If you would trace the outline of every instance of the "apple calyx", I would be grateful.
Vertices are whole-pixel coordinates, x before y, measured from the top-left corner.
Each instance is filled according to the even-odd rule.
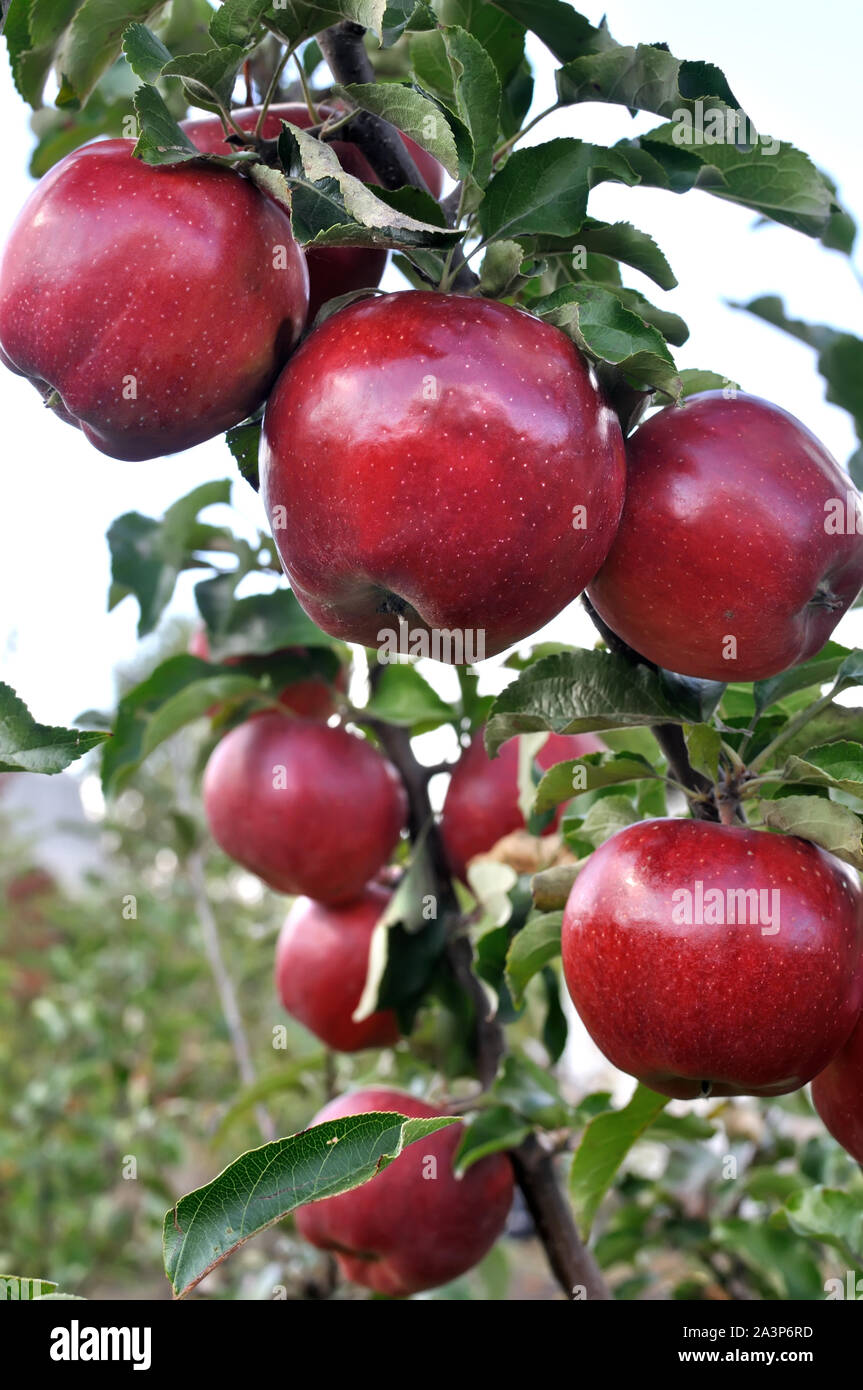
[[[825,609],[829,611],[834,611],[843,607],[843,601],[832,589],[825,579],[819,584],[813,597],[809,600],[808,607],[818,609]]]

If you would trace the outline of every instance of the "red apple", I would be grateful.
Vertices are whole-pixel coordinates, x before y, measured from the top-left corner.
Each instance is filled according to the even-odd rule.
[[[452,870],[462,881],[467,881],[467,865],[472,858],[489,850],[505,835],[525,827],[525,821],[519,806],[519,737],[507,740],[494,760],[487,755],[481,729],[475,735],[453,769],[443,806],[441,831]],[[595,734],[564,736],[551,733],[534,759],[542,771],[546,771],[557,763],[590,753],[604,751],[605,746]],[[560,807],[555,817],[542,833],[550,833],[557,828],[565,807]]]
[[[682,674],[724,681],[750,681],[769,677],[816,654],[863,586],[863,509],[854,485],[812,434],[792,416],[763,400],[743,395],[727,400],[721,392],[708,392],[652,416],[627,443],[627,493],[621,524],[607,559],[587,590],[597,613],[616,634],[648,660]]]
[[[863,925],[860,886],[842,864],[811,843],[792,836],[688,820],[652,820],[620,830],[593,853],[574,884],[563,916],[562,953],[566,982],[580,1018],[608,1060],[658,1092],[683,1099],[709,1094],[777,1095],[798,1089],[824,1068],[846,1040],[863,1003]]]
[[[313,320],[319,308],[328,300],[362,288],[378,286],[388,257],[384,249],[344,247],[312,250],[306,252],[310,279],[309,319]],[[203,153],[226,154],[237,148],[226,143],[222,120],[214,116],[187,120],[181,123],[188,136]],[[284,120],[304,130],[313,124],[307,105],[300,103],[285,103],[269,107],[260,133],[263,139],[278,139]],[[329,142],[345,171],[367,183],[379,184],[380,180],[360,149],[350,141],[335,139]],[[439,199],[443,186],[444,172],[438,161],[404,135],[403,140],[433,196]],[[248,107],[232,112],[232,118],[243,131],[254,131],[259,118],[260,107]],[[319,106],[320,120],[338,113],[332,106]]]
[[[275,711],[262,713],[229,731],[209,758],[203,781],[204,807],[213,837],[227,854],[279,892],[307,895],[326,903],[345,902],[358,896],[387,860],[407,819],[407,798],[395,768],[369,742],[340,728],[303,720]]]
[[[400,1298],[432,1288],[456,1278],[478,1263],[502,1234],[513,1199],[513,1173],[509,1159],[501,1153],[479,1160],[458,1180],[452,1172],[453,1157],[464,1132],[461,1124],[451,1125],[409,1146],[394,1162],[362,1186],[299,1208],[294,1219],[302,1236],[321,1249],[332,1250],[346,1279],[379,1292]],[[365,1089],[335,1098],[316,1115],[313,1124],[373,1111],[395,1112],[410,1117],[428,1118],[443,1113],[410,1095],[383,1087]]]
[[[206,440],[245,418],[260,405],[303,330],[308,304],[307,271],[285,212],[246,179],[228,169],[193,163],[153,168],[132,156],[132,140],[107,140],[80,147],[55,165],[31,194],[14,225],[0,267],[0,342],[5,363],[30,379],[44,397],[57,393],[56,409],[63,419],[79,425],[92,444],[113,457],[135,461],[175,452]]]
[[[862,1016],[844,1047],[812,1083],[812,1097],[816,1110],[830,1133],[859,1164],[863,1165],[863,1018]]]
[[[309,719],[326,720],[335,712],[334,690],[343,694],[348,686],[344,667],[340,667],[333,687],[321,676],[313,675],[306,679],[295,681],[280,692],[279,701],[289,710],[300,717]],[[189,642],[189,653],[207,662],[211,660],[209,643],[206,628],[196,629]],[[227,667],[235,666],[246,661],[266,663],[267,658],[253,655],[228,657],[221,664]],[[273,653],[271,659],[292,655],[302,658],[307,656],[307,649],[300,647],[283,648]],[[207,712],[212,715],[220,707],[214,706]]]
[[[322,629],[347,640],[378,648],[398,629],[427,642],[428,654],[453,663],[493,656],[539,629],[580,593],[604,559],[618,524],[624,490],[624,455],[620,428],[572,342],[560,331],[513,307],[465,296],[405,291],[351,304],[310,334],[277,384],[266,409],[261,462],[262,491],[279,553],[299,602]]]
[[[372,934],[392,895],[377,885],[369,884],[360,898],[341,906],[328,906],[305,897],[295,900],[279,936],[276,954],[276,985],[285,1009],[333,1050],[348,1052],[394,1045],[401,1036],[396,1016],[391,1010],[377,1011],[359,1023],[351,1018],[364,992]]]

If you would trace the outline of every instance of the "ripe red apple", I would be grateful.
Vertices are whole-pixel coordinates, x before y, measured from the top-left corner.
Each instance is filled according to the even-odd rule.
[[[452,870],[463,881],[467,881],[467,865],[472,858],[489,850],[504,836],[526,826],[519,804],[519,737],[512,738],[503,745],[497,757],[491,760],[485,749],[483,731],[479,729],[453,769],[443,806],[441,832]],[[544,772],[559,762],[604,750],[605,746],[595,734],[564,736],[551,733],[536,756],[536,762]],[[561,807],[543,833],[551,833],[558,825],[565,808]]]
[[[311,249],[306,253],[310,280],[309,320],[313,320],[319,308],[328,300],[362,288],[378,286],[388,257],[385,249],[345,248]],[[203,153],[226,154],[236,148],[226,142],[223,125],[218,116],[188,119],[181,123],[188,136]],[[307,105],[300,103],[284,103],[269,107],[261,131],[263,139],[278,139],[284,120],[304,130],[313,124]],[[379,184],[380,180],[360,149],[350,141],[335,139],[329,142],[345,171],[367,183]],[[408,137],[401,136],[433,196],[438,199],[442,191],[444,172],[437,160]],[[260,107],[247,107],[232,112],[232,118],[243,131],[254,131],[259,118]],[[338,113],[332,106],[318,106],[321,120]]]
[[[812,434],[790,414],[760,399],[743,395],[726,400],[721,392],[707,392],[652,416],[627,442],[627,492],[621,525],[605,563],[588,588],[589,599],[608,626],[642,656],[677,673],[724,681],[750,681],[769,677],[814,655],[823,645],[863,585],[863,509],[854,485]]]
[[[863,1003],[863,923],[859,885],[839,862],[811,843],[795,837],[689,820],[652,820],[620,830],[593,853],[574,884],[563,916],[562,953],[566,983],[580,1017],[607,1059],[657,1092],[686,1099],[705,1094],[776,1095],[798,1089],[824,1068],[846,1040]]]
[[[305,897],[295,900],[279,936],[276,953],[276,985],[285,1009],[333,1050],[348,1052],[394,1045],[401,1036],[395,1013],[388,1009],[375,1012],[359,1023],[351,1017],[360,1001],[366,980],[372,934],[392,894],[371,883],[357,899],[341,906],[328,906]]]
[[[618,524],[625,484],[621,429],[573,344],[562,332],[510,306],[465,296],[405,291],[351,304],[310,334],[277,384],[266,409],[261,464],[262,491],[278,551],[298,599],[320,628],[347,640],[378,648],[398,629],[425,640],[430,650],[412,652],[458,663],[494,655],[539,629],[580,593],[602,562]]]
[[[326,903],[345,902],[358,896],[387,860],[407,819],[407,798],[395,768],[369,742],[340,728],[298,719],[275,710],[257,715],[228,732],[210,756],[203,779],[204,807],[213,837],[227,854],[273,888],[284,893],[304,894]]]
[[[315,675],[292,683],[280,692],[279,701],[290,711],[303,718],[321,720],[327,720],[335,711],[334,690],[343,694],[348,686],[344,667],[340,667],[333,687],[321,676]],[[194,632],[189,642],[188,653],[208,662],[212,659],[206,629],[202,627]],[[254,663],[268,659],[255,656],[235,656],[226,658],[221,664],[229,668],[248,661]],[[301,658],[307,656],[307,648],[293,647],[278,650],[272,654],[272,658],[293,655]],[[212,715],[219,707],[214,705],[208,712]]]
[[[60,160],[32,192],[13,227],[0,268],[0,342],[7,365],[30,379],[43,396],[59,393],[58,414],[81,427],[91,444],[113,457],[137,461],[186,449],[241,421],[260,405],[303,330],[308,302],[307,271],[285,212],[246,179],[226,168],[209,168],[198,162],[154,168],[132,157],[132,140],[107,140],[84,146]]]
[[[812,1082],[812,1100],[819,1115],[830,1133],[859,1164],[863,1165],[863,1017],[861,1017],[846,1044],[825,1069]]]
[[[294,1219],[302,1236],[317,1247],[333,1251],[345,1278],[383,1294],[402,1297],[439,1286],[461,1275],[481,1260],[503,1232],[513,1198],[513,1173],[509,1158],[499,1153],[480,1160],[457,1180],[452,1171],[453,1157],[462,1136],[463,1126],[457,1123],[407,1147],[395,1161],[361,1187],[299,1208]],[[411,1117],[429,1118],[443,1113],[410,1095],[383,1087],[365,1089],[335,1098],[316,1115],[313,1124],[373,1111],[395,1112]]]

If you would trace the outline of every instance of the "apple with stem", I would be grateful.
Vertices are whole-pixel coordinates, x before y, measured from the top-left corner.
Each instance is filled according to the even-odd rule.
[[[331,1049],[347,1053],[395,1045],[401,1036],[395,1012],[381,1009],[358,1022],[352,1016],[362,997],[367,975],[372,934],[392,895],[379,885],[369,884],[357,899],[335,907],[303,897],[293,902],[278,939],[275,970],[277,990],[285,1009]]]
[[[487,852],[505,836],[526,826],[519,802],[519,736],[508,740],[493,760],[486,752],[482,731],[478,730],[453,769],[442,809],[441,832],[452,871],[466,883],[468,863],[476,856]],[[535,762],[543,772],[560,762],[606,749],[603,743],[595,734],[561,735],[551,733],[536,755]],[[562,806],[541,833],[549,834],[555,830],[563,814]]]
[[[499,1153],[478,1160],[458,1179],[453,1173],[453,1158],[465,1130],[461,1124],[454,1124],[410,1145],[387,1167],[362,1186],[299,1208],[294,1219],[301,1235],[313,1245],[332,1251],[346,1279],[392,1297],[404,1297],[440,1286],[462,1275],[480,1261],[503,1232],[514,1195],[513,1168],[507,1156]],[[414,1097],[391,1088],[371,1087],[335,1098],[316,1115],[313,1124],[373,1111],[394,1112],[413,1118],[429,1118],[444,1113]]]
[[[575,1007],[594,1041],[611,1063],[660,1093],[681,1098],[714,1095],[778,1095],[798,1089],[824,1069],[848,1038],[863,1003],[863,926],[860,885],[841,863],[810,842],[791,836],[701,821],[667,819],[642,822],[619,831],[593,852],[572,887],[563,916],[562,953],[565,979]]]
[[[355,899],[387,861],[407,820],[407,794],[395,768],[370,742],[343,729],[296,718],[282,709],[255,715],[226,734],[210,756],[203,778],[204,808],[212,834],[224,852],[279,892],[306,895],[327,904]]]
[[[686,675],[722,681],[745,682],[768,678],[809,658],[822,647],[863,586],[863,507],[855,486],[816,438],[796,418],[764,400],[740,394],[727,399],[722,392],[706,392],[655,414],[627,441],[627,494],[621,524],[606,561],[587,589],[590,600],[603,622],[639,654],[658,665]]]
[[[96,449],[123,460],[147,459],[189,448],[245,419],[262,403],[300,336],[308,309],[308,274],[285,212],[236,172],[196,161],[153,168],[133,156],[133,140],[111,139],[80,147],[55,165],[28,198],[12,230],[0,266],[0,351],[5,364],[30,380],[63,420],[79,426]]]
[[[309,335],[273,390],[265,415],[261,455],[261,488],[276,545],[299,602],[324,632],[378,649],[405,634],[415,655],[417,635],[435,658],[460,664],[495,655],[539,629],[577,596],[598,569],[611,544],[623,506],[624,454],[620,427],[573,343],[560,330],[510,306],[468,296],[410,291],[359,301],[340,310]]]
[[[387,250],[372,248],[334,247],[308,250],[306,254],[310,284],[309,320],[313,319],[325,301],[363,288],[378,286],[387,261]],[[188,119],[181,123],[187,135],[202,153],[225,154],[234,152],[237,147],[228,143],[221,119],[215,116]],[[261,139],[277,140],[285,120],[303,130],[313,126],[312,114],[304,103],[280,103],[268,107],[260,132]],[[336,138],[328,142],[345,171],[366,183],[379,184],[380,180],[360,148],[348,140]],[[444,172],[437,160],[404,134],[403,140],[433,197],[439,198],[443,188]],[[244,131],[255,132],[260,115],[260,107],[246,107],[231,112],[232,120]],[[317,110],[320,121],[342,114],[335,106],[320,105]]]

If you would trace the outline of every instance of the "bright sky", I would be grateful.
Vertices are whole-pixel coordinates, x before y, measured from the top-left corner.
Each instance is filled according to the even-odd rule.
[[[0,401],[5,457],[0,491],[5,517],[0,562],[0,672],[44,723],[67,723],[83,709],[113,704],[112,666],[135,655],[137,606],[129,599],[112,614],[105,612],[110,563],[104,534],[114,517],[132,509],[157,517],[176,499],[207,479],[236,476],[230,456],[220,439],[164,460],[136,463],[115,462],[91,448],[81,434],[55,419],[26,382],[0,369]],[[747,316],[728,310],[723,303],[769,292],[782,294],[792,315],[860,332],[863,294],[846,259],[791,231],[771,226],[755,229],[752,214],[701,194],[674,195],[607,184],[593,192],[590,212],[607,220],[629,220],[651,233],[666,252],[681,286],[667,295],[632,271],[627,282],[685,317],[691,328],[690,342],[676,354],[680,365],[715,369],[798,415],[844,463],[855,444],[846,414],[826,403],[811,351]],[[811,8],[800,0],[762,0],[737,11],[667,0],[608,0],[609,29],[620,42],[667,41],[676,56],[718,63],[760,131],[794,142],[837,180],[845,205],[863,223],[863,175],[859,155],[859,56],[863,46],[863,8],[849,0],[832,0],[828,22],[813,25]],[[14,91],[4,55],[0,77],[0,117],[5,157],[0,232],[3,236],[31,187],[26,170],[32,142],[26,109]],[[593,105],[568,109],[539,126],[535,140],[568,133],[604,144],[659,123],[645,116],[633,122],[623,109]],[[593,645],[594,632],[578,610],[568,610],[544,635]],[[247,528],[265,524],[259,500],[238,477],[234,499]],[[540,74],[536,110],[551,104],[553,63],[537,45]],[[182,581],[171,612],[192,615],[192,578]],[[849,643],[863,638],[860,614],[847,618],[836,635]],[[429,674],[443,693],[450,693],[454,674],[430,664]],[[607,6],[583,3],[580,10],[596,24]],[[385,285],[402,286],[399,275],[390,271]]]

